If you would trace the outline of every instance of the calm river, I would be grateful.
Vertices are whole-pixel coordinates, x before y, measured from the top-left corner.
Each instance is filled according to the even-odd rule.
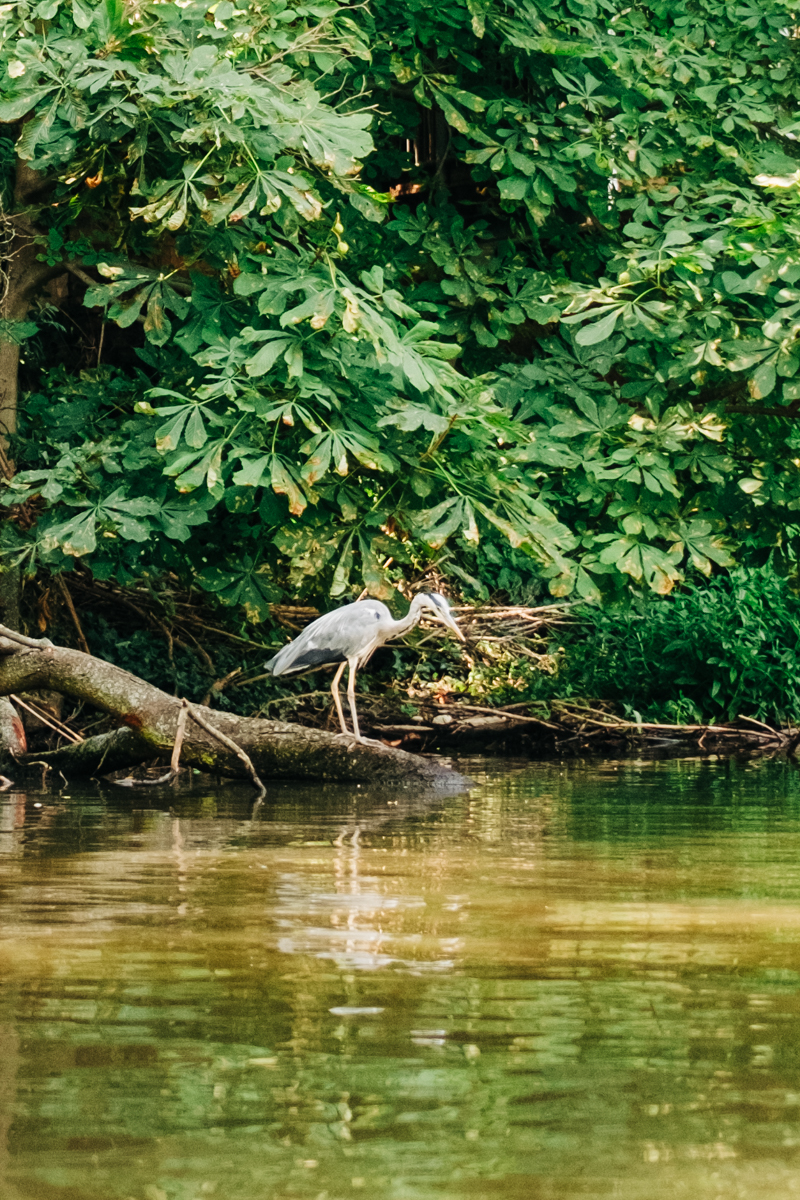
[[[272,786],[268,805],[250,820],[250,790],[200,780],[182,790],[130,791],[103,785],[6,792],[0,799],[0,1195],[3,1200],[381,1200],[674,1200],[781,1200],[800,1195],[800,772],[785,763],[700,761],[540,764],[466,759],[461,766],[477,783],[469,794],[428,799],[371,794],[365,788]]]

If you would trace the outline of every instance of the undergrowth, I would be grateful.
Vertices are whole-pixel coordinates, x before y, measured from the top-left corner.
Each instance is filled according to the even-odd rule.
[[[664,599],[651,599],[628,611],[582,608],[578,623],[558,636],[564,652],[556,675],[532,674],[524,692],[531,699],[580,697],[618,702],[628,717],[675,723],[700,723],[735,719],[742,714],[775,725],[800,720],[800,598],[787,580],[768,570],[740,569],[697,587],[689,587]]]

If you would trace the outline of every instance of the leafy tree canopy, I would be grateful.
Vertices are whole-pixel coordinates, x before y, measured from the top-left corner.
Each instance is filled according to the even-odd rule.
[[[800,543],[800,345],[800,174],[796,16],[787,2],[457,0],[392,2],[140,3],[43,0],[1,7],[6,239],[35,238],[42,283],[60,280],[64,322],[103,329],[91,360],[58,366],[48,297],[2,322],[2,337],[23,346],[26,391],[6,500],[37,518],[5,526],[6,554],[60,570],[83,558],[97,575],[123,580],[171,568],[260,619],[281,593],[346,596],[363,584],[384,597],[404,564],[434,555],[473,592],[540,579],[553,595],[598,598],[640,588],[666,594],[692,570],[708,574],[737,560],[794,568]]]

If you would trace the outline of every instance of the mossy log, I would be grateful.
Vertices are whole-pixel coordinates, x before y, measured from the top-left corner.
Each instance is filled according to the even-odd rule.
[[[128,672],[89,654],[23,636],[0,624],[0,696],[46,688],[116,716],[122,727],[78,744],[34,756],[69,773],[91,775],[134,766],[171,753],[183,702]],[[273,720],[241,717],[197,705],[195,710],[218,731],[234,741],[248,755],[261,779],[302,779],[368,782],[376,786],[422,785],[456,790],[469,783],[443,761],[419,756],[375,742],[361,743],[354,738]],[[180,760],[185,765],[238,778],[248,775],[239,757],[192,720],[188,720]]]

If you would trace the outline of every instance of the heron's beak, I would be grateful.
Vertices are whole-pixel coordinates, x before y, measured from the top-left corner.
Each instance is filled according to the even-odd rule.
[[[452,615],[440,609],[436,611],[439,618],[450,630],[456,634],[460,641],[466,642],[466,639]]]

